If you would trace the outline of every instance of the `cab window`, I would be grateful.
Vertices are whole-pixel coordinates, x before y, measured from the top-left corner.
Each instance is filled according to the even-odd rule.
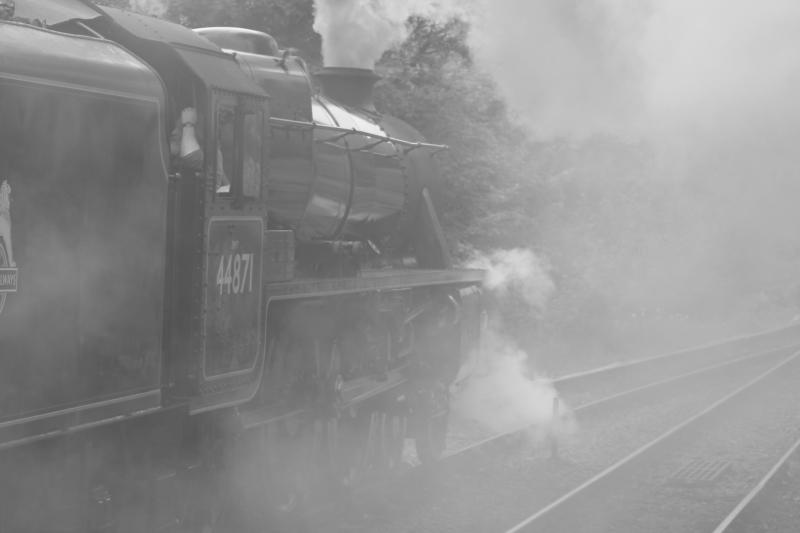
[[[264,113],[260,107],[241,102],[232,97],[221,100],[217,107],[216,126],[216,136],[215,190],[218,196],[227,197],[236,196],[258,200],[261,196],[264,149],[263,145]]]
[[[243,186],[242,188],[243,196],[256,199],[260,197],[262,173],[263,144],[262,139],[263,125],[263,113],[259,112],[255,113],[249,113],[244,115],[244,134],[245,139],[243,144],[244,148],[243,159]]]

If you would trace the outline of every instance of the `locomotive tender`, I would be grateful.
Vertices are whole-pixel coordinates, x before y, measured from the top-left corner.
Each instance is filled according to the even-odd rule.
[[[315,91],[303,60],[281,51],[267,34],[231,28],[188,29],[168,22],[78,0],[17,0],[15,16],[0,24],[0,531],[175,531],[257,527],[327,490],[336,491],[399,465],[406,437],[413,438],[421,461],[433,460],[443,447],[449,386],[479,336],[481,271],[453,269],[431,199],[437,173],[431,156],[438,150],[409,125],[376,111],[371,100],[373,72],[331,67],[316,75],[321,91]],[[201,150],[199,164],[184,157],[186,142]]]

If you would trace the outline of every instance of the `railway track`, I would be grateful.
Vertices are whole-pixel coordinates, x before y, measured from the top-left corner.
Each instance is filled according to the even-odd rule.
[[[580,435],[567,438],[561,449],[559,461],[551,461],[547,447],[531,444],[513,433],[492,436],[453,450],[435,470],[412,469],[383,488],[373,487],[359,497],[361,510],[355,524],[351,521],[343,531],[500,531],[526,517],[520,510],[554,501],[678,423],[788,356],[792,344],[797,342],[798,330],[791,328],[766,335],[743,338],[705,348],[600,369],[555,380],[556,385],[566,384],[565,401],[572,403],[581,427]],[[337,530],[326,520],[323,528],[310,528],[314,531]],[[614,392],[609,392],[608,380],[615,383]],[[592,395],[581,389],[593,389]]]
[[[752,533],[786,531],[795,531],[800,520],[800,451],[800,439],[797,439],[780,457],[714,530],[713,533]]]
[[[507,533],[546,531],[593,532],[616,531],[713,531],[742,497],[746,498],[759,474],[769,470],[786,441],[795,442],[800,435],[800,413],[796,408],[800,400],[800,390],[795,386],[800,378],[800,350],[774,365],[696,414],[673,427],[509,529]]]
[[[800,344],[800,326],[789,326],[770,330],[757,334],[735,337],[675,352],[649,357],[620,362],[581,372],[560,376],[552,381],[561,396],[572,405],[576,406],[629,389],[659,381],[666,378],[728,361],[745,356]]]

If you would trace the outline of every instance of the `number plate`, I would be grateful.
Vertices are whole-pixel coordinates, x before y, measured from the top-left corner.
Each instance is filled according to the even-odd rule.
[[[260,313],[263,236],[263,221],[259,218],[212,218],[209,223],[206,272],[204,337],[205,351],[205,376],[209,377],[253,369],[260,345]]]
[[[0,268],[0,293],[12,293],[17,291],[18,276],[18,272],[16,268]]]

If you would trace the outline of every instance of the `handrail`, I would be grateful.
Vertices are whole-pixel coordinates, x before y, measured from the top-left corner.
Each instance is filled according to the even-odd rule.
[[[416,149],[422,148],[432,150],[434,154],[449,149],[447,145],[408,141],[392,137],[361,131],[354,128],[350,129],[320,124],[314,122],[310,122],[271,117],[270,122],[273,127],[280,128],[304,130],[310,130],[319,129],[334,132],[339,134],[331,138],[317,140],[317,142],[334,143],[351,135],[360,135],[375,139],[377,141],[355,150],[360,151],[368,150],[381,144],[389,142],[403,147],[404,154]]]

